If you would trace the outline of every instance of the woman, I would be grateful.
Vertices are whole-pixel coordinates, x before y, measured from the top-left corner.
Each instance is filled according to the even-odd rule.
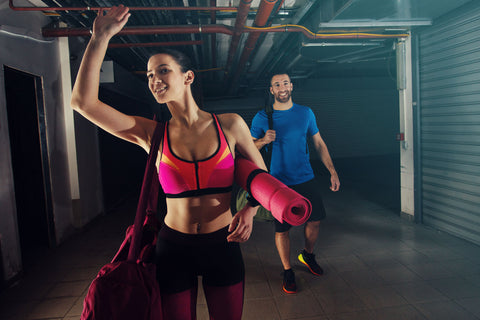
[[[243,305],[244,269],[239,243],[248,240],[251,233],[256,208],[248,204],[232,218],[230,209],[231,187],[233,180],[233,159],[236,151],[265,169],[263,161],[251,138],[249,130],[242,118],[235,114],[214,115],[200,110],[193,98],[191,88],[195,76],[185,56],[175,51],[153,55],[148,61],[147,72],[149,88],[158,103],[166,104],[172,116],[166,126],[165,135],[160,147],[157,165],[160,181],[167,195],[167,212],[157,245],[157,278],[159,282],[165,319],[196,319],[197,276],[202,275],[204,291],[211,317],[215,319],[241,319]],[[99,73],[110,39],[124,27],[130,15],[128,8],[121,5],[105,12],[101,11],[94,22],[92,36],[85,52],[72,93],[72,105],[75,110],[109,133],[138,145],[148,152],[156,122],[146,118],[126,115],[105,104],[98,99]]]

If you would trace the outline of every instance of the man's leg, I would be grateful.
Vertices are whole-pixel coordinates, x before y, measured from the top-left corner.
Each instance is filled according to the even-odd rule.
[[[311,220],[306,223],[304,228],[305,240],[305,248],[298,256],[299,261],[306,265],[313,274],[318,275],[322,275],[323,271],[316,261],[313,253],[315,244],[319,234],[320,222],[326,215],[321,193],[321,188],[316,180],[314,179],[298,185],[292,186],[293,189],[310,200],[313,210],[310,218]]]
[[[319,234],[320,225],[320,221],[308,221],[305,225],[304,231],[305,233],[305,249],[309,254],[313,253],[314,247]]]
[[[314,246],[319,235],[320,221],[308,221],[305,225],[304,231],[305,233],[305,249],[300,253],[298,257],[299,261],[306,265],[313,274],[318,275],[323,275],[323,270],[317,263],[315,259],[315,255],[313,254]]]
[[[286,270],[291,269],[290,258],[290,248],[289,231],[284,231],[286,232],[276,232],[275,235],[275,241],[278,252],[283,266],[285,271]]]
[[[284,269],[283,278],[283,285],[282,287],[285,293],[296,293],[297,289],[296,285],[295,276],[293,271],[291,267],[290,258],[290,247],[289,230],[281,232],[276,231],[275,236],[275,241],[278,252]]]

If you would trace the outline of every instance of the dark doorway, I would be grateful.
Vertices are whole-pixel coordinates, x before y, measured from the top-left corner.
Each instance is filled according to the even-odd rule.
[[[40,77],[29,74],[4,66],[6,97],[12,163],[14,179],[18,229],[24,268],[48,248],[55,245],[55,239],[53,229],[53,217],[51,200],[49,167],[46,140],[44,109],[42,86],[42,82]]]

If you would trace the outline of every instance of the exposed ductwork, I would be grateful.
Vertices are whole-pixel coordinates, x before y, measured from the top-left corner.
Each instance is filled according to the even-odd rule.
[[[172,3],[176,4],[182,1],[165,0],[157,2],[145,1],[125,0],[125,5],[137,13],[133,14],[127,26],[120,31],[110,44],[108,48],[131,48],[131,50],[113,50],[109,52],[110,57],[129,70],[139,70],[154,51],[151,47],[174,46],[189,55],[199,68],[210,74],[204,76],[210,95],[227,93],[235,95],[241,93],[234,88],[245,88],[238,85],[241,79],[245,78],[249,86],[254,86],[258,79],[264,77],[271,69],[281,65],[289,65],[292,59],[297,57],[298,64],[305,64],[306,59],[299,59],[295,49],[299,44],[299,37],[304,42],[316,43],[323,39],[349,39],[354,43],[358,39],[370,39],[401,38],[408,37],[406,29],[364,28],[374,33],[359,32],[360,28],[346,28],[311,30],[307,29],[319,25],[306,19],[316,17],[313,8],[318,9],[319,1],[313,0],[306,0],[301,7],[295,6],[292,1],[276,0],[258,0],[259,8],[251,8],[254,0],[239,0],[238,7],[232,7],[231,1],[223,0],[192,0],[184,1],[185,7],[166,6]],[[91,36],[90,28],[97,11],[111,8],[102,6],[111,4],[96,0],[80,0],[74,3],[79,7],[24,7],[14,6],[14,0],[9,0],[10,8],[16,11],[37,11],[52,17],[52,23],[42,30],[42,35],[47,38],[59,37]],[[285,33],[285,36],[276,36],[273,44],[271,41],[263,42],[265,35],[273,32]],[[259,51],[264,61],[255,61],[255,70],[250,70],[249,63]],[[130,5],[164,4],[165,6],[144,7]],[[55,23],[60,20],[66,24],[67,28],[61,28]],[[47,5],[56,5],[53,0],[44,0]],[[253,26],[246,20],[250,17],[255,17]],[[242,33],[249,34],[242,40]],[[316,61],[325,61],[328,56]],[[195,4],[208,5],[199,7]],[[220,36],[223,34],[231,37]],[[345,41],[339,40],[334,43]]]
[[[364,33],[353,32],[337,33],[329,33],[317,34],[313,33],[307,29],[300,26],[277,26],[279,27],[259,28],[250,29],[252,28],[245,27],[242,32],[255,35],[249,43],[251,47],[261,33],[275,32],[286,33],[301,33],[308,38],[313,40],[328,39],[358,39],[391,38],[402,38],[410,36],[404,33],[398,34],[386,34]],[[121,30],[117,35],[144,35],[161,34],[165,35],[170,34],[181,34],[202,33],[206,34],[215,33],[220,33],[230,35],[234,35],[234,29],[229,26],[216,24],[214,25],[178,25],[155,27],[127,27]],[[89,36],[92,32],[87,28],[44,28],[41,33],[45,37],[59,37],[82,36]],[[252,48],[247,52],[251,52]],[[244,55],[248,58],[247,54]]]
[[[223,25],[173,25],[169,26],[163,26],[155,27],[157,26],[137,27],[127,27],[121,30],[117,35],[159,35],[182,34],[203,33],[207,34],[214,33],[220,33],[229,35],[233,35],[233,28]],[[59,37],[82,36],[91,36],[91,31],[87,28],[44,28],[41,34],[45,37]]]
[[[150,7],[128,6],[130,11],[163,11],[161,10],[170,11],[234,11],[238,10],[234,7],[218,7],[214,6],[206,7],[187,7],[164,6]],[[107,9],[111,7],[89,7],[91,6],[83,7],[18,7],[13,4],[13,0],[9,0],[9,5],[12,10],[19,11],[97,11]]]
[[[216,34],[214,33],[212,34],[211,35],[211,51],[210,49],[211,54],[212,68],[216,68],[217,64],[216,49],[216,41],[217,43]],[[211,25],[212,24],[216,24],[216,11],[211,11],[210,18]],[[210,0],[210,6],[215,8],[216,4],[216,0]]]
[[[204,41],[198,40],[196,41],[181,41],[159,42],[137,43],[110,43],[107,48],[120,48],[141,47],[154,47],[175,46],[183,46],[202,45]]]
[[[228,84],[228,91],[230,92],[232,87],[234,87],[240,76],[251,54],[254,49],[258,39],[261,33],[252,32],[254,33],[250,33],[247,39],[242,53],[239,60],[237,68],[236,67],[237,72],[234,73],[233,76]],[[271,13],[273,10],[275,5],[278,0],[262,0],[257,13],[254,23],[254,27],[261,27],[265,26]]]
[[[240,0],[239,9],[238,7],[237,15],[234,28],[234,33],[232,37],[229,50],[226,64],[225,69],[226,71],[230,70],[232,63],[234,57],[237,51],[238,46],[241,35],[242,35],[245,24],[252,1],[253,0]]]

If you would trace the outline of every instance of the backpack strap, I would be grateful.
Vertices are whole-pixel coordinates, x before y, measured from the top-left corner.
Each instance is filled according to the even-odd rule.
[[[267,99],[266,97],[265,109],[268,119],[268,124],[269,130],[274,130],[273,123],[273,107],[270,100],[270,95],[269,93]],[[269,144],[265,146],[266,150],[265,159],[265,163],[268,170],[270,171],[272,152],[273,146],[271,142],[270,144]]]
[[[137,207],[133,231],[132,242],[129,251],[127,261],[136,261],[140,253],[140,250],[143,226],[149,205],[149,199],[153,198],[158,200],[157,196],[152,197],[151,192],[153,179],[159,181],[155,174],[156,170],[155,164],[161,139],[162,141],[165,126],[165,122],[157,122],[152,138],[150,150],[146,166],[139,201]]]

